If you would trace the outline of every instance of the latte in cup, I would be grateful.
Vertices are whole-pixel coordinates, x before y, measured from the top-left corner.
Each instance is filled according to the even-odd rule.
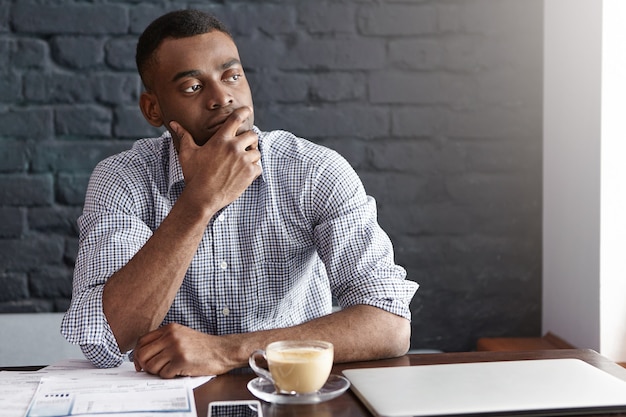
[[[321,341],[281,341],[269,344],[264,351],[256,351],[251,357],[250,363],[257,374],[272,381],[278,391],[285,393],[307,394],[316,392],[324,386],[330,374],[333,363],[334,352],[332,343]],[[266,371],[259,373],[253,357],[257,354],[261,354],[266,358],[269,369],[269,376]]]

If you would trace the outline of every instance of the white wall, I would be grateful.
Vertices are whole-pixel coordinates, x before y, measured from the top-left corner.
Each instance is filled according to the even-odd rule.
[[[602,132],[601,173],[602,182],[601,193],[601,293],[601,330],[601,353],[618,361],[626,361],[626,195],[626,107],[626,36],[626,0],[604,0],[603,7],[602,80]]]
[[[599,332],[600,304],[599,290],[600,160],[600,88],[601,0],[546,0],[544,20],[544,112],[543,185],[543,330],[554,332],[576,346],[599,350],[600,340]]]
[[[603,6],[624,0],[546,0],[544,23],[544,113],[543,272],[543,330],[554,332],[578,347],[595,349],[615,360],[626,361],[624,337],[625,304],[623,255],[624,228],[618,224],[626,213],[626,204],[619,209],[616,203],[626,190],[626,177],[619,161],[626,154],[618,152],[607,134],[609,116],[606,92],[613,88],[603,76],[603,59],[607,63],[608,51],[602,49],[608,38],[603,20]],[[602,159],[609,154],[618,164],[611,164]],[[616,110],[623,116],[624,108],[618,104]],[[625,141],[622,133],[618,143]],[[626,39],[623,28],[622,39]],[[617,214],[611,218],[608,213]]]

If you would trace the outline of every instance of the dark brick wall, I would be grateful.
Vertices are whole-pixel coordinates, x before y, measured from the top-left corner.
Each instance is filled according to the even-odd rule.
[[[77,248],[76,219],[80,212],[87,180],[97,160],[129,147],[134,139],[155,134],[136,108],[141,86],[133,64],[136,37],[151,20],[166,11],[190,6],[214,11],[229,25],[236,39],[251,82],[260,129],[283,128],[340,151],[359,172],[369,193],[378,200],[380,222],[390,235],[397,249],[397,260],[422,287],[413,301],[413,347],[449,350],[472,350],[477,337],[488,335],[536,335],[540,333],[541,259],[542,2],[538,0],[374,0],[174,1],[142,2],[131,0],[0,0],[0,312],[65,311],[71,294],[71,274]]]

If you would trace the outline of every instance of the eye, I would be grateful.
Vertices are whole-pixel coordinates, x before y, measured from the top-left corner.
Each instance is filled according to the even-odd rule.
[[[224,78],[225,81],[230,82],[235,82],[239,80],[239,79],[243,77],[243,75],[238,73],[235,73]]]
[[[185,88],[183,91],[186,93],[193,93],[198,91],[203,87],[199,84],[194,84],[190,86]]]

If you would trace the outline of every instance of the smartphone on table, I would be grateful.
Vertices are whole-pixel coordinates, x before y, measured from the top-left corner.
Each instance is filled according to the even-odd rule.
[[[259,400],[234,400],[232,401],[213,401],[208,404],[208,417],[263,417],[262,408]]]

